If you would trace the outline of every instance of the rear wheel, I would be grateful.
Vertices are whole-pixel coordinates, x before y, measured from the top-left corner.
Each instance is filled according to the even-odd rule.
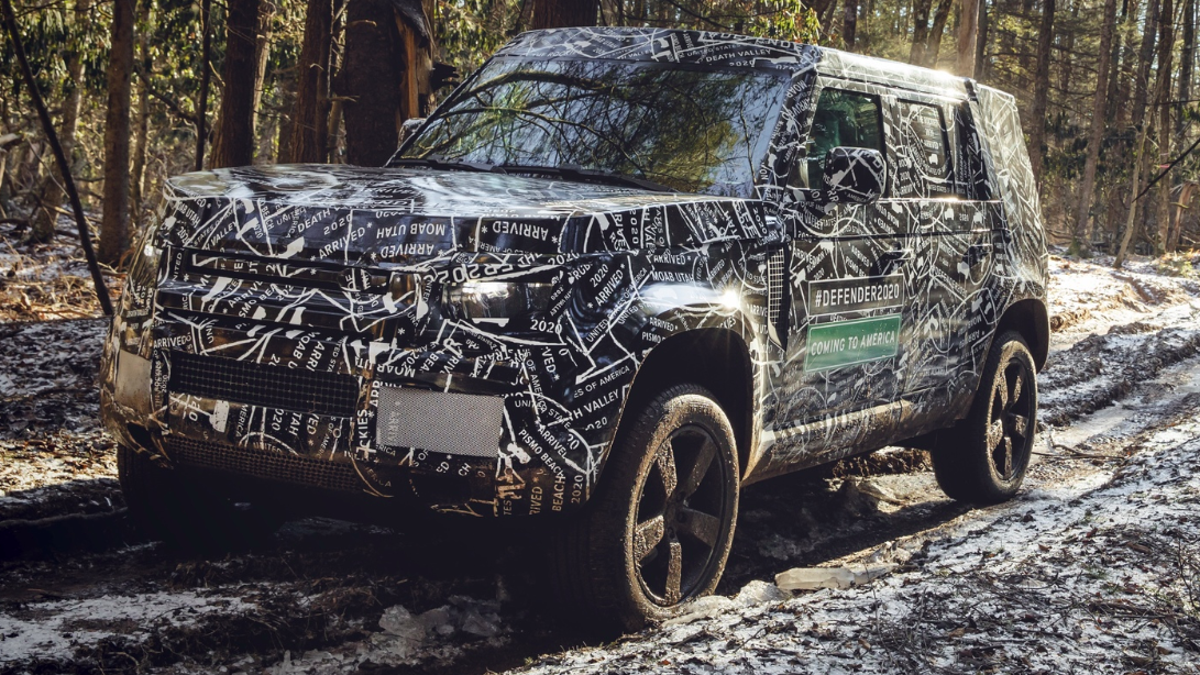
[[[998,335],[991,349],[980,386],[968,417],[931,453],[938,484],[946,494],[956,500],[987,504],[1002,502],[1014,496],[1022,483],[1031,458],[1036,426],[1037,398],[1036,370],[1032,356],[1022,336],[1013,330]]]
[[[681,602],[713,592],[723,572],[733,538],[739,492],[739,475],[735,439],[729,420],[710,392],[696,385],[679,385],[661,392],[624,424],[598,489],[584,511],[559,534],[555,549],[554,581],[560,596],[593,621],[633,631],[652,621],[668,618]]]
[[[237,503],[219,491],[190,475],[157,466],[146,453],[121,445],[118,449],[118,474],[124,498],[132,521],[149,537],[160,540],[171,546],[193,551],[215,551],[246,548],[260,543],[271,536],[280,523],[279,516],[264,508]]]

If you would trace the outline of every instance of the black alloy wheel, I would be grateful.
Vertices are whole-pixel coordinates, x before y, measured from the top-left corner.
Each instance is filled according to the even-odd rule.
[[[705,426],[690,424],[674,430],[653,452],[654,458],[650,471],[641,485],[633,537],[633,555],[642,589],[651,600],[661,606],[668,607],[696,594],[706,581],[717,555],[723,527],[722,518],[727,509],[727,497],[723,488],[729,481],[727,463],[716,461],[719,443]]]
[[[673,616],[682,602],[711,593],[716,588],[729,554],[735,526],[740,483],[735,435],[727,416],[711,393],[698,385],[684,384],[667,388],[635,409],[629,408],[594,493],[582,512],[556,534],[552,554],[552,578],[557,595],[568,604],[575,618],[606,629],[633,630]]]
[[[935,472],[939,485],[946,494],[956,500],[985,504],[1000,503],[1014,496],[1022,483],[1031,459],[1036,429],[1037,397],[1036,370],[1032,355],[1022,336],[1014,331],[1006,331],[995,338],[969,415],[952,431],[941,436],[932,456]]]
[[[1013,359],[1007,363],[992,392],[986,442],[991,449],[992,470],[1000,482],[1011,482],[1024,474],[1029,459],[1032,441],[1032,432],[1036,415],[1034,379],[1020,359]]]

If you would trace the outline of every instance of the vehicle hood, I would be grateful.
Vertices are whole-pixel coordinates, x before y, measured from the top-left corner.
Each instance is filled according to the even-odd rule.
[[[713,196],[669,193],[580,182],[491,173],[419,168],[368,168],[339,165],[281,165],[214,170],[175,177],[167,187],[167,211],[161,230],[163,242],[195,249],[354,264],[416,264],[467,252],[549,254],[692,245],[725,239],[763,236],[761,209],[757,201]]]

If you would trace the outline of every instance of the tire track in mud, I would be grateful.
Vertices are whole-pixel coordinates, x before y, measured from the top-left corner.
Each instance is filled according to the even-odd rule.
[[[1046,369],[1039,375],[1040,405],[1040,422],[1052,426],[1064,426],[1100,409],[1108,407],[1130,396],[1141,383],[1154,379],[1167,368],[1196,356],[1200,351],[1200,316],[1194,310],[1181,325],[1164,327],[1143,320],[1112,327],[1106,334],[1094,334],[1053,355]]]

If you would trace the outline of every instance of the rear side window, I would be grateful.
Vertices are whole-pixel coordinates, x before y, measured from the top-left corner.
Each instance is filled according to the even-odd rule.
[[[897,173],[894,184],[894,193],[899,197],[922,198],[933,198],[959,194],[960,190],[954,179],[952,157],[949,151],[945,124],[941,107],[908,101],[897,101],[898,118],[897,141],[895,145],[897,156]]]
[[[809,135],[805,145],[806,150],[804,164],[792,176],[792,187],[817,189],[821,187],[826,154],[835,147],[857,147],[883,150],[883,142],[881,109],[878,97],[844,90],[825,88],[820,95]]]

